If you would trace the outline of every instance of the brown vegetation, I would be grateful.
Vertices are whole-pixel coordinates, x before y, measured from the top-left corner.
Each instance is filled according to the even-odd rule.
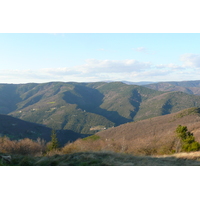
[[[0,165],[80,165],[149,165],[200,165],[200,152],[184,153],[180,153],[179,142],[175,132],[178,125],[182,125],[187,126],[188,130],[194,135],[196,141],[200,142],[200,113],[198,108],[191,108],[172,114],[131,123],[129,123],[98,132],[97,134],[81,139],[76,140],[75,142],[66,144],[64,147],[48,151],[48,143],[46,144],[44,140],[39,139],[36,141],[27,138],[20,140],[11,140],[7,137],[0,137],[0,154],[5,155],[12,155],[12,159],[11,163],[0,163]],[[18,159],[22,159],[19,164]],[[25,156],[23,158],[19,156]]]
[[[91,151],[96,151],[105,150],[117,152],[129,153],[137,155],[156,155],[171,154],[179,151],[179,146],[178,141],[176,137],[175,131],[178,125],[182,125],[187,126],[189,131],[193,133],[196,139],[196,141],[200,142],[200,117],[199,112],[197,108],[192,108],[179,112],[163,116],[126,124],[120,126],[96,133],[97,138],[93,139],[89,137],[84,139],[80,139],[72,143],[67,144],[62,150],[66,153],[76,152]]]
[[[126,124],[115,127],[102,131],[101,131],[94,135],[83,139],[79,139],[72,143],[68,143],[62,148],[52,151],[48,151],[48,142],[46,145],[43,140],[39,139],[36,141],[27,138],[22,140],[16,141],[11,141],[9,138],[5,137],[0,138],[0,152],[5,153],[13,154],[32,155],[41,155],[44,153],[49,156],[56,154],[66,154],[78,152],[87,152],[110,151],[120,153],[125,153],[137,155],[158,155],[171,154],[180,152],[179,141],[176,137],[175,131],[178,125],[183,125],[188,127],[188,130],[194,134],[196,141],[200,142],[200,119],[199,110],[196,108],[191,108],[180,112],[163,116]]]
[[[166,156],[168,157],[137,156],[119,153],[110,152],[106,151],[102,151],[98,152],[82,152],[66,154],[62,154],[58,155],[58,154],[51,155],[39,157],[15,155],[12,155],[12,158],[10,162],[2,162],[0,159],[0,165],[7,166],[200,166],[199,158],[192,159],[188,159],[177,157],[172,157]]]
[[[14,140],[12,142],[9,138],[5,137],[1,137],[0,140],[0,152],[6,154],[12,154],[29,155],[42,155],[45,151],[46,147],[45,145],[45,141],[38,138],[37,141],[34,141],[28,138],[23,139],[18,141]]]

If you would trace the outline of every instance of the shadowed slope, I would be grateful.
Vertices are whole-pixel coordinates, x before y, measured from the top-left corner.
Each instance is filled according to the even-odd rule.
[[[7,115],[1,115],[0,113],[0,137],[6,136],[8,137],[12,140],[17,140],[21,139],[28,138],[35,140],[38,138],[44,139],[48,143],[51,139],[52,129],[39,124],[27,122]],[[79,138],[83,138],[89,135],[87,135],[76,133],[72,131],[68,130],[57,130],[57,137],[60,144],[62,146],[69,142],[73,142]]]

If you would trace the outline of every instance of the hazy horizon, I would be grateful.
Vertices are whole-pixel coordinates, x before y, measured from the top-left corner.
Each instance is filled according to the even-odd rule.
[[[151,84],[158,83],[175,82],[185,82],[196,81],[200,81],[200,80],[190,80],[174,81],[135,81],[115,80],[116,81],[110,80],[102,80],[98,81],[52,81],[36,82],[32,82],[12,83],[0,82],[0,84],[32,84],[30,83],[37,84],[54,83],[58,82],[63,83],[61,82],[65,83],[69,82],[80,83],[86,83],[103,82],[108,82],[106,83],[115,82],[122,82],[126,84],[146,85]]]

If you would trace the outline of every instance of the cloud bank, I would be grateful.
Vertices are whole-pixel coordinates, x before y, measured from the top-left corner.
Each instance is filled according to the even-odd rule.
[[[200,73],[198,69],[200,68],[200,54],[185,54],[180,57],[182,64],[178,65],[172,63],[155,65],[150,62],[144,62],[133,59],[121,60],[109,60],[87,59],[83,65],[73,66],[74,67],[50,68],[44,68],[32,70],[0,70],[0,77],[1,83],[16,83],[37,82],[60,81],[68,81],[87,82],[109,80],[118,81],[122,80],[133,81],[156,81],[189,80],[198,80]]]

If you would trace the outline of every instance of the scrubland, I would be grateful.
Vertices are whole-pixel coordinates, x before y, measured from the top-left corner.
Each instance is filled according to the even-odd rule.
[[[2,158],[0,161],[0,166],[200,166],[200,152],[182,153],[176,153],[168,155],[146,155],[142,153],[138,154],[125,153],[121,145],[115,147],[116,151],[110,150],[101,144],[99,138],[95,136],[85,140],[84,143],[85,145],[78,146],[79,141],[77,141],[76,145],[73,143],[68,144],[61,148],[55,149],[50,151],[49,152],[47,148],[48,144],[41,140],[33,141],[27,138],[19,141],[11,141],[7,138],[0,138],[0,156],[11,156],[11,161],[7,161]],[[93,146],[95,144],[99,147],[95,149],[90,149],[89,140],[94,140]],[[102,146],[104,148],[99,148]]]

